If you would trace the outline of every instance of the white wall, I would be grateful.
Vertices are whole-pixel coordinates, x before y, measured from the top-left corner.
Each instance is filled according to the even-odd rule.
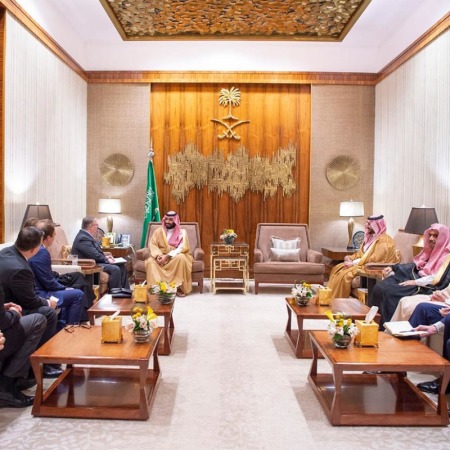
[[[53,219],[64,227],[70,241],[79,228],[86,209],[86,138],[87,116],[87,83],[55,56],[8,13],[6,34],[5,89],[5,241],[14,240],[22,221],[27,203],[49,204]]]
[[[376,86],[374,193],[374,210],[383,212],[387,219],[390,234],[400,227],[405,226],[411,207],[424,205],[436,208],[439,222],[450,226],[450,37],[450,31],[447,31],[409,61]]]

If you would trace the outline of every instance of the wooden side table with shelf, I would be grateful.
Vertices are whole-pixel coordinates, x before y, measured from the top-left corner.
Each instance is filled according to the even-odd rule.
[[[325,263],[325,275],[327,280],[334,266],[344,261],[345,256],[352,255],[358,250],[356,249],[349,250],[344,247],[329,247],[321,249],[323,255],[332,261]]]
[[[211,243],[210,269],[211,287],[213,294],[219,289],[234,290],[241,290],[246,294],[249,289],[249,245],[246,243],[234,243],[230,244],[220,243]],[[217,278],[218,272],[225,271],[237,271],[242,273],[242,280],[222,280]]]

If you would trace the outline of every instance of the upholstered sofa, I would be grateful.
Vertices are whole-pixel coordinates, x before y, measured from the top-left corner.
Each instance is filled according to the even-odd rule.
[[[199,292],[203,293],[204,267],[204,252],[201,246],[199,226],[197,222],[181,222],[181,227],[187,231],[191,253],[194,260],[192,270],[192,282],[198,284]],[[148,226],[145,247],[136,251],[135,278],[136,282],[141,282],[146,280],[145,260],[150,256],[149,243],[151,236],[157,228],[161,226],[161,222],[151,222]]]
[[[254,268],[255,294],[258,294],[260,283],[275,284],[292,284],[296,281],[303,281],[322,284],[324,280],[325,267],[322,261],[323,257],[322,253],[311,249],[308,228],[307,224],[277,223],[261,223],[257,225],[254,252]],[[295,248],[276,249],[274,238],[285,242],[285,246]],[[299,245],[296,252],[296,244]]]

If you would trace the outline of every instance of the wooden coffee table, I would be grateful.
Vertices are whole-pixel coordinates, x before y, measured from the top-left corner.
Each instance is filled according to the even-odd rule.
[[[156,392],[160,376],[160,372],[157,349],[162,330],[161,328],[154,328],[148,343],[135,344],[131,333],[124,332],[123,343],[101,344],[101,327],[83,328],[78,326],[72,333],[62,330],[31,355],[31,362],[37,383],[37,387],[32,412],[33,416],[82,418],[147,420]],[[44,392],[43,383],[43,364],[67,364],[67,368],[59,378]],[[153,368],[149,370],[149,362],[153,355]]]
[[[159,355],[171,355],[171,345],[175,329],[173,317],[173,312],[175,301],[170,304],[164,305],[157,300],[156,295],[150,295],[149,303],[135,303],[132,298],[118,297],[120,298],[113,298],[110,294],[106,294],[95,304],[90,308],[87,312],[91,325],[95,325],[95,316],[111,315],[118,311],[120,311],[119,315],[130,315],[131,310],[135,305],[150,306],[157,315],[164,317],[164,323],[163,334],[161,338],[158,351]]]
[[[313,352],[313,359],[308,379],[320,403],[332,425],[360,425],[389,426],[393,425],[416,426],[447,426],[449,422],[445,393],[445,389],[450,379],[450,363],[426,346],[415,340],[404,341],[379,332],[379,347],[357,347],[352,344],[348,349],[336,349],[327,331],[312,331],[310,335]],[[439,374],[441,386],[437,405],[425,394],[420,391],[404,374],[408,371],[434,373]],[[332,373],[318,373],[318,355],[323,356],[332,368]],[[380,371],[384,373],[366,374],[362,371]]]
[[[285,298],[288,315],[288,319],[285,331],[285,334],[294,351],[297,358],[312,358],[312,352],[309,345],[309,331],[303,329],[304,319],[327,319],[325,312],[329,310],[336,312],[340,311],[349,316],[354,320],[359,320],[364,319],[370,308],[363,304],[359,300],[352,298],[344,298],[333,299],[331,306],[318,306],[312,303],[306,306],[298,306],[295,302],[291,303],[289,298]],[[297,319],[297,329],[291,329],[292,315],[294,314]],[[379,323],[380,317],[378,313],[374,320]]]

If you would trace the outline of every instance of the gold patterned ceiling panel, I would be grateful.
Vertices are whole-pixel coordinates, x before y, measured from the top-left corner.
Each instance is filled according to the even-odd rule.
[[[299,0],[295,1],[283,0],[99,0],[124,40],[221,39],[295,40],[342,41],[345,36],[368,5],[371,0]]]

